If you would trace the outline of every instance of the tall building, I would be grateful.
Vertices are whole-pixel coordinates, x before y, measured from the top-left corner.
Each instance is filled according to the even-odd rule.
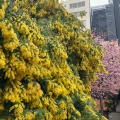
[[[74,14],[78,19],[83,21],[84,24],[87,29],[90,29],[90,0],[65,0],[67,1],[62,1],[63,3],[64,8],[70,13]],[[85,14],[81,19],[80,15],[81,13],[85,13]]]
[[[103,36],[104,39],[109,41],[114,40],[118,39],[117,38],[116,33],[116,26],[114,16],[115,18],[114,13],[114,8],[113,4],[107,4],[109,5],[105,5],[93,7],[91,9],[91,26],[92,32],[93,30],[96,34],[97,35]]]
[[[108,3],[111,4],[113,3],[113,0],[108,0]]]
[[[117,37],[119,41],[120,44],[120,0],[109,0],[109,3],[114,5],[114,9],[115,21],[116,27]]]

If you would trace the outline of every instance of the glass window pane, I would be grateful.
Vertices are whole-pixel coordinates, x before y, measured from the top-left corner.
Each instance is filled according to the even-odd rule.
[[[83,20],[83,23],[85,27],[86,25],[86,20]]]
[[[70,8],[72,8],[72,4],[70,4]]]
[[[81,7],[82,6],[80,1],[78,4],[78,7]]]
[[[82,6],[85,6],[85,1],[83,1],[82,4]]]
[[[73,3],[73,8],[77,8],[77,3]]]

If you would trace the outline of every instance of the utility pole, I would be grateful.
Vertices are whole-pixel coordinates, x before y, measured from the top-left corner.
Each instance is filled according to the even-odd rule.
[[[101,113],[103,116],[103,99],[101,95],[100,96],[100,107]]]

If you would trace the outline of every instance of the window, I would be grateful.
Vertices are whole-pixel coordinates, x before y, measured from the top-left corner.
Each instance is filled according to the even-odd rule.
[[[72,4],[70,4],[70,8],[72,8]]]
[[[72,14],[74,14],[77,18],[77,12],[73,12]]]
[[[86,25],[86,20],[83,20],[83,23],[85,27]]]
[[[81,1],[82,6],[85,6],[85,1],[83,1],[82,3]]]
[[[77,12],[77,17],[79,17],[81,13],[81,11]]]
[[[77,8],[77,3],[73,3],[72,8]]]
[[[82,16],[86,16],[87,12],[84,10],[80,12],[84,15]]]
[[[70,4],[70,9],[73,8],[77,8],[77,3],[72,3],[74,4]]]
[[[78,7],[81,7],[82,5],[80,1],[78,4]]]
[[[73,13],[76,17],[80,17],[81,13],[84,17],[86,15],[86,11],[84,9],[83,11],[73,12],[72,15]]]
[[[84,9],[83,11],[79,11],[78,13],[78,17],[83,16],[81,17],[86,16],[86,11]]]
[[[75,3],[73,3],[69,5],[70,9],[75,8],[81,7],[85,6],[85,1],[81,2]]]

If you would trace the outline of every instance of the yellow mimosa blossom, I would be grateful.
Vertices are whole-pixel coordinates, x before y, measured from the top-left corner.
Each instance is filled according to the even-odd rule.
[[[0,9],[0,19],[4,18],[5,14],[5,11],[2,9]]]
[[[0,59],[0,68],[4,68],[5,64],[5,61]]]
[[[17,12],[18,9],[17,6],[14,6],[13,9],[14,12]]]
[[[28,112],[25,116],[25,120],[34,120],[35,118],[35,114],[30,112]]]

